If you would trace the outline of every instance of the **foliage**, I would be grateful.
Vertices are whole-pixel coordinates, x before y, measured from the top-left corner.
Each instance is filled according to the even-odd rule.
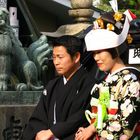
[[[140,5],[140,0],[118,0],[118,7],[120,11],[125,11],[126,9],[130,9],[133,13],[137,15],[137,17],[140,17],[140,7],[139,9]],[[100,4],[95,5],[95,7],[96,7],[105,11],[109,11],[112,10],[112,9],[109,3],[110,0],[100,0]],[[95,1],[97,0],[93,0],[93,2]]]
[[[139,10],[140,4],[140,0],[118,0],[119,9],[129,9],[139,17],[140,17],[140,8]]]

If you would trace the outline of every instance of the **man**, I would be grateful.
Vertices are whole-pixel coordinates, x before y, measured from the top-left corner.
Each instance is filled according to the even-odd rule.
[[[49,82],[46,87],[36,108],[35,109],[23,134],[23,140],[56,140],[61,139],[66,140],[70,140],[74,139],[74,135],[77,130],[79,126],[83,126],[86,122],[86,118],[84,116],[84,111],[87,106],[88,101],[89,103],[90,96],[89,92],[90,86],[86,86],[87,82],[85,82],[87,75],[87,73],[80,63],[81,54],[82,50],[82,45],[81,40],[73,36],[66,35],[56,39],[53,44],[53,61],[56,71],[59,76]]]

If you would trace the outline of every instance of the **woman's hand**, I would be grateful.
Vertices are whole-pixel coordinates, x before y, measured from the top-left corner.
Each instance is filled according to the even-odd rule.
[[[53,136],[53,134],[50,129],[46,130],[43,130],[39,131],[36,135],[35,140],[50,140]]]
[[[119,140],[129,140],[129,137],[126,135],[122,135]]]
[[[96,131],[95,127],[91,124],[91,125],[86,128],[80,127],[77,132],[75,136],[75,140],[89,140],[87,139],[91,138],[91,136],[93,136]]]

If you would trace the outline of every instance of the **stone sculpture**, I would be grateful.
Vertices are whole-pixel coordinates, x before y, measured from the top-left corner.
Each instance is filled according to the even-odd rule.
[[[41,35],[39,39],[31,44],[29,46],[27,50],[27,54],[30,60],[32,60],[35,64],[37,68],[38,72],[39,78],[43,83],[44,84],[46,84],[44,79],[48,78],[46,77],[44,77],[44,73],[47,73],[48,69],[52,69],[52,67],[49,67],[49,64],[48,64],[51,59],[52,61],[52,46],[49,42],[48,44],[48,40],[46,36],[45,35]],[[54,70],[50,70],[52,71]]]
[[[38,72],[36,66],[33,61],[29,60],[29,59],[26,52],[22,46],[21,42],[17,39],[9,23],[9,14],[6,8],[0,8],[0,91],[15,90],[40,90],[43,88],[38,81]]]

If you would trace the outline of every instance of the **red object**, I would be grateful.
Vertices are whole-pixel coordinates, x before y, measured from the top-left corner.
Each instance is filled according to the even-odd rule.
[[[118,109],[108,109],[108,114],[115,115],[117,113]]]
[[[92,113],[98,114],[97,113],[98,109],[97,106],[92,106]]]
[[[137,18],[135,14],[134,14],[129,10],[128,10],[132,18],[132,19],[136,19]]]
[[[94,119],[91,119],[91,124],[93,124],[95,122],[96,118],[92,118]]]
[[[92,113],[98,114],[97,113],[98,109],[97,106],[92,106]],[[94,119],[91,119],[91,124],[95,122],[96,118],[92,118]]]
[[[99,140],[101,139],[99,137],[97,133],[95,137],[97,137],[94,139]]]

